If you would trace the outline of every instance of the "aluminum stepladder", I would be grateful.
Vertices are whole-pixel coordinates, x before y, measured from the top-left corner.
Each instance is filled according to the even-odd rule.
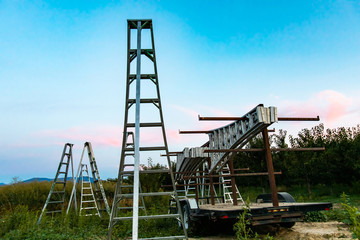
[[[198,180],[203,184],[201,185],[200,186],[200,197],[209,199],[210,195],[210,187],[211,189],[209,178],[204,176],[207,176],[209,171],[209,165],[207,161],[204,161],[203,165],[202,163],[202,174],[201,172],[202,178]],[[215,185],[213,185],[213,190],[215,198],[217,203],[220,203],[220,199],[218,198],[217,191],[215,187]],[[199,205],[206,204],[208,203],[208,199],[207,201],[203,201],[206,200],[204,199],[201,201],[199,201]]]
[[[79,214],[81,216],[91,216],[96,215],[100,216],[100,214],[94,194],[93,190],[88,171],[87,165],[85,164],[81,164],[81,174],[80,172],[81,190],[80,207]]]
[[[127,61],[126,97],[125,106],[125,114],[123,134],[122,149],[120,160],[119,172],[109,224],[108,239],[111,239],[112,229],[117,222],[124,220],[132,220],[132,239],[139,239],[139,220],[146,219],[171,218],[179,218],[184,232],[183,236],[152,237],[147,239],[187,239],[187,234],[184,223],[180,205],[176,190],[173,172],[172,173],[164,125],[157,72],[152,20],[128,20]],[[178,212],[177,214],[163,213],[164,214],[139,216],[139,197],[148,197],[165,196],[175,196]],[[171,178],[173,191],[169,192],[140,192],[140,181],[139,174],[151,174],[153,173],[165,173],[170,174]],[[169,169],[159,170],[144,170],[140,171],[140,152],[151,151],[165,152]],[[163,143],[163,145],[157,146],[140,146],[140,128],[150,128],[148,127],[160,129]],[[144,104],[152,104],[155,108],[160,119],[155,122],[148,122],[140,121],[140,105]],[[153,98],[141,98],[140,91],[141,81],[149,81],[153,83],[156,90],[156,96]],[[119,215],[119,205],[122,199],[130,199],[132,206],[132,217]],[[124,193],[121,186],[123,177],[127,175],[133,175],[133,193]],[[153,65],[154,73],[146,74],[141,74],[141,58],[144,54]],[[151,49],[141,49],[141,38],[143,30],[150,31],[151,45]],[[125,171],[125,158],[133,154],[133,171]],[[127,146],[127,139],[129,131],[134,133],[134,147]],[[137,35],[136,42],[136,48],[131,48],[131,30],[136,31]],[[135,115],[134,122],[129,122],[129,110],[135,103]],[[132,74],[130,69],[131,63],[136,58],[136,74]],[[136,98],[130,98],[130,85],[133,85]]]
[[[232,203],[234,202],[234,198],[232,190],[231,181],[231,177],[228,176],[231,174],[230,169],[228,164],[225,164],[220,173],[221,177],[220,178],[220,182],[222,183],[224,198],[224,203]],[[238,201],[241,201],[245,206],[245,203],[240,193],[236,184],[235,183],[236,197]]]
[[[71,167],[73,183],[75,186],[74,172],[73,167],[73,163],[72,148],[73,144],[67,142],[64,147],[63,151],[57,171],[53,183],[46,201],[39,218],[37,224],[41,222],[42,217],[44,213],[47,214],[60,213],[63,211],[65,200],[65,191],[67,180],[69,167],[71,163]],[[69,201],[68,205],[69,207],[72,203],[75,205],[75,209],[77,208],[76,203],[76,197],[74,197],[74,201]]]
[[[93,152],[92,146],[90,142],[85,142],[84,145],[79,164],[76,176],[75,185],[74,183],[70,198],[70,203],[74,197],[75,199],[76,193],[76,185],[78,181],[79,174],[81,173],[82,163],[85,151],[87,151],[91,173],[93,180],[94,194],[98,210],[99,210],[99,217],[101,217],[103,212],[105,212],[110,215],[110,208],[108,204],[104,189],[102,183],[99,173],[97,165]],[[69,204],[67,211],[68,214],[70,207],[70,205]]]

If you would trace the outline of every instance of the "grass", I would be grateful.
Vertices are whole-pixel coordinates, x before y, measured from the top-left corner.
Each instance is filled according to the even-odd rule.
[[[92,217],[79,217],[73,212],[67,215],[44,216],[39,226],[36,223],[51,186],[50,182],[34,182],[32,183],[19,183],[0,187],[0,239],[106,239],[108,226],[108,217],[101,219],[96,216]],[[360,224],[359,215],[357,210],[360,205],[360,196],[356,189],[346,186],[333,186],[332,191],[324,185],[313,186],[312,192],[313,192],[311,199],[307,194],[306,190],[303,186],[279,187],[278,191],[286,191],[293,195],[297,202],[308,201],[329,201],[335,203],[336,208],[332,211],[309,213],[306,217],[306,221],[322,221],[335,220],[347,223],[355,231],[360,231]],[[160,219],[156,220],[140,221],[139,235],[143,238],[158,236],[182,235],[175,220],[169,221],[169,219]],[[148,214],[155,214],[161,212],[167,211],[167,198],[160,197],[154,201],[149,198],[145,198]],[[114,227],[113,233],[114,239],[123,239],[131,236],[131,221],[123,221]],[[258,194],[262,193],[262,189],[255,187],[247,187],[240,190],[244,199],[249,198],[251,202],[254,202]],[[116,182],[104,181],[103,183],[107,197],[113,197]],[[351,201],[345,196],[339,199],[340,190],[344,190],[351,193]],[[68,184],[66,191],[68,197],[72,188],[72,184]],[[113,200],[109,198],[109,205]],[[341,204],[346,204],[350,207],[347,207]],[[164,204],[158,204],[159,201]],[[244,225],[238,225],[239,228]],[[160,205],[164,207],[159,208]]]

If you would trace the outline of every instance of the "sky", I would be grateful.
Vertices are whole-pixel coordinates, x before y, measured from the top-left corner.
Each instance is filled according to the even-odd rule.
[[[0,182],[10,183],[15,176],[23,180],[34,177],[54,178],[64,145],[69,142],[74,144],[74,163],[76,168],[79,161],[84,142],[91,141],[102,179],[116,178],[120,158],[125,99],[127,19],[153,19],[158,74],[164,117],[170,151],[180,151],[185,147],[197,147],[207,141],[207,135],[179,135],[178,130],[208,130],[227,124],[226,122],[198,122],[198,116],[242,116],[258,104],[277,107],[279,117],[319,117],[326,128],[353,127],[360,123],[360,3],[355,1],[183,1],[31,1],[0,1]],[[276,130],[284,129],[295,136],[301,129],[314,127],[320,122],[303,122],[289,123],[282,122],[272,125]],[[165,158],[141,154],[141,163],[146,164],[149,156],[155,161],[165,165]],[[142,140],[149,143],[157,137],[144,132]]]

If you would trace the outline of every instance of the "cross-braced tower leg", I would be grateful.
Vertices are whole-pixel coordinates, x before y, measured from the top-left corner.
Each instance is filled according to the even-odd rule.
[[[163,237],[160,239],[187,239],[187,235],[176,190],[173,172],[172,172],[164,124],[157,71],[153,29],[152,20],[128,20],[127,71],[126,90],[125,113],[122,148],[117,184],[114,197],[109,226],[108,239],[111,238],[112,229],[118,221],[127,220],[132,220],[132,239],[138,239],[139,235],[139,220],[146,219],[175,218],[179,218],[185,235]],[[165,195],[175,197],[178,211],[175,215],[167,212],[163,214],[149,215],[139,215],[139,203],[143,197],[156,197]],[[140,174],[153,174],[155,173],[164,173],[169,174],[172,182],[172,191],[168,192],[140,192]],[[140,168],[140,153],[147,151],[156,151],[167,154],[168,169],[146,170]],[[153,132],[158,131],[158,134],[154,134],[154,139],[160,135],[162,140],[161,146],[143,146],[141,139],[141,132],[151,127]],[[149,122],[143,120],[145,115],[141,115],[140,106],[147,105],[153,106],[154,113],[152,117],[157,116],[157,120]],[[140,93],[141,87],[145,80],[150,83],[156,95],[151,98],[143,98]],[[131,202],[132,218],[125,214],[121,214],[124,207],[120,205],[125,202],[124,199]],[[154,72],[143,74],[141,67],[143,62],[142,57],[143,55]],[[142,33],[145,32],[150,38],[149,48],[142,48]],[[131,31],[136,31],[136,48],[131,47]],[[125,184],[132,185],[132,192],[128,193],[123,191]],[[130,120],[129,110],[135,107],[133,121]],[[131,62],[136,59],[135,73],[132,73]],[[128,138],[131,131],[134,138],[134,143],[129,143]],[[130,89],[136,91],[130,94]],[[131,167],[128,171],[126,167]],[[148,86],[146,90],[151,89]],[[132,99],[130,96],[136,96]],[[130,88],[131,84],[134,87]]]

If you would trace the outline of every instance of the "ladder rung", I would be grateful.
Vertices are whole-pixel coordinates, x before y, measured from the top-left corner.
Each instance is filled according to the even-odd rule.
[[[54,191],[51,193],[55,194],[53,193],[57,194],[61,193],[65,193],[65,189],[64,191]]]
[[[186,237],[184,236],[168,236],[164,237],[158,237],[150,238],[146,238],[146,240],[155,240],[159,239],[159,240],[174,239],[186,239]],[[145,240],[144,238],[140,238],[142,239],[138,239],[141,240]]]
[[[156,75],[154,74],[141,74],[140,77],[142,79],[149,79],[151,78],[156,79]],[[129,77],[130,78],[136,79],[136,74],[130,74]]]
[[[81,208],[81,210],[85,210],[96,209],[96,207],[83,207],[85,208]]]
[[[60,174],[66,174],[66,172],[57,172]]]
[[[159,169],[155,170],[140,170],[139,173],[142,174],[160,173],[170,173],[170,170],[168,169]],[[122,171],[119,173],[124,174],[132,174],[135,172],[133,171]]]
[[[138,216],[139,219],[148,219],[165,218],[176,218],[181,216],[178,214],[166,214],[164,215],[154,215],[142,216]],[[115,217],[114,220],[132,220],[133,217]]]
[[[162,125],[162,123],[160,122],[154,122],[152,123],[140,123],[140,127],[161,127]],[[125,126],[130,127],[135,127],[135,123],[129,123]]]
[[[125,167],[130,166],[134,166],[134,164],[124,164],[123,166]]]
[[[139,193],[139,196],[159,196],[172,195],[175,193],[173,192],[151,192],[149,193]],[[130,198],[128,197],[132,198],[133,196],[133,194],[131,193],[129,194],[118,194],[117,197],[121,197]]]
[[[135,186],[131,185],[122,185],[119,187],[124,188],[133,188]]]
[[[93,214],[86,214],[82,216],[89,216],[100,215],[97,213]]]
[[[93,194],[82,194],[82,196],[93,196]]]
[[[53,204],[61,203],[65,202],[62,200],[58,200],[60,201],[49,201],[48,204]]]
[[[165,150],[167,149],[163,146],[159,146],[157,147],[140,147],[140,149],[138,150],[143,151],[158,151]],[[127,148],[129,149],[124,149],[124,151],[134,151],[134,148]]]
[[[53,210],[55,211],[50,211],[44,212],[47,214],[56,213],[60,213],[63,211],[61,210]]]
[[[143,53],[148,52],[149,54],[153,54],[154,50],[153,52],[153,49],[141,49],[141,54],[145,54]],[[129,50],[130,54],[134,54],[137,53],[137,49],[131,49]],[[128,99],[131,100],[136,100],[134,99]]]
[[[82,203],[84,203],[95,202],[95,200],[85,200],[87,201],[82,201]]]
[[[90,188],[92,187],[83,187],[83,189],[88,190],[92,189]]]

